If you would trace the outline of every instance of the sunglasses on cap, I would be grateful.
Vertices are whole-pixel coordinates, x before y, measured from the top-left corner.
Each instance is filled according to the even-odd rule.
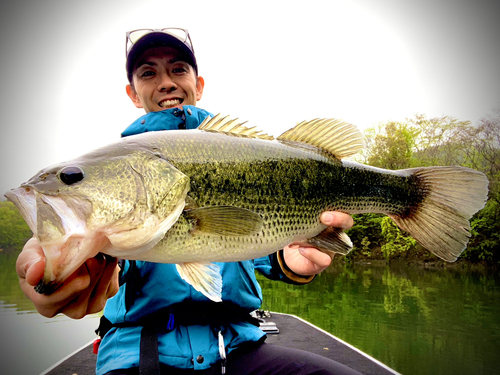
[[[151,33],[164,33],[172,36],[177,39],[190,49],[194,56],[194,50],[192,42],[187,29],[177,28],[164,28],[162,29],[139,29],[127,32],[126,33],[126,56],[127,58],[134,44],[138,42],[141,38]]]

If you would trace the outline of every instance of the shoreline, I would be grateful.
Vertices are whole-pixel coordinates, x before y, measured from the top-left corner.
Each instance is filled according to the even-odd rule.
[[[463,259],[459,259],[455,262],[450,263],[437,258],[431,259],[420,258],[415,256],[409,257],[399,257],[391,259],[373,258],[356,255],[350,258],[347,258],[343,256],[336,256],[332,262],[331,267],[342,267],[347,264],[378,267],[395,266],[401,265],[424,269],[435,270],[445,269],[456,270],[485,271],[494,271],[499,269],[500,265],[489,264],[483,261],[483,262],[474,263]]]

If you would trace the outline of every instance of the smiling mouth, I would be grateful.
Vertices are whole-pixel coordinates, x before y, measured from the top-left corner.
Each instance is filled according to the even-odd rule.
[[[161,101],[158,105],[163,108],[167,108],[166,109],[175,107],[179,105],[184,101],[181,99],[175,98],[177,99],[170,99]]]

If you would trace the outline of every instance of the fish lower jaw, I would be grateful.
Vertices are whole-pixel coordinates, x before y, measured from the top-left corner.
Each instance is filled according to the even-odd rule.
[[[97,255],[107,242],[107,239],[103,236],[99,236],[94,233],[74,233],[65,240],[58,244],[52,243],[40,243],[44,252],[46,262],[44,275],[34,290],[40,294],[49,295],[56,291],[64,282],[67,278],[79,269],[87,260]]]

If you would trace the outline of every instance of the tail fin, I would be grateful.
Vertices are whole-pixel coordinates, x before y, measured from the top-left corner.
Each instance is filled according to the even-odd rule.
[[[470,235],[470,218],[486,204],[488,189],[488,180],[483,173],[465,167],[428,167],[409,170],[420,181],[421,187],[426,193],[425,199],[405,216],[389,215],[399,227],[407,232],[429,251],[448,262],[454,262],[466,248]]]

